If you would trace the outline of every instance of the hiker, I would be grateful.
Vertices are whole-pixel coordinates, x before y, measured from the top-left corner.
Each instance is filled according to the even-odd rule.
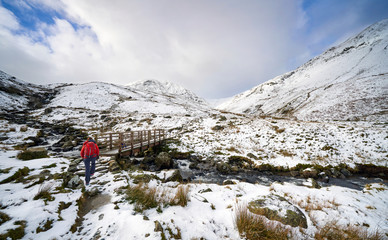
[[[86,186],[88,186],[90,181],[90,176],[93,176],[95,172],[95,162],[99,157],[99,149],[95,141],[90,137],[88,137],[86,141],[83,144],[83,146],[80,153],[85,165],[85,180]]]

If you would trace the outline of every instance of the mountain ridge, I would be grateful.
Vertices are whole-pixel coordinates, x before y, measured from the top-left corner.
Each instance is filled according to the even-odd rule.
[[[369,27],[335,47],[329,49],[320,55],[310,60],[293,71],[283,74],[253,88],[235,96],[230,100],[217,107],[222,110],[239,113],[246,113],[252,115],[270,115],[280,117],[289,117],[304,120],[372,120],[385,121],[387,117],[386,111],[388,107],[384,100],[388,96],[387,89],[388,55],[387,51],[388,41],[388,18]],[[352,97],[343,96],[348,94]]]

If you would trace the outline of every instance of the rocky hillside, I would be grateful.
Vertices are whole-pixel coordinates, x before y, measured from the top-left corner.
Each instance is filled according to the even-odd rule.
[[[12,111],[22,111],[28,109],[33,109],[41,106],[48,101],[50,97],[54,92],[53,90],[50,90],[43,87],[25,82],[0,70],[0,113],[4,113]]]
[[[218,108],[223,110],[240,113],[246,113],[254,115],[269,115],[281,117],[288,117],[306,120],[369,120],[386,121],[388,117],[388,22],[388,18],[369,27],[357,35],[317,56],[295,70],[277,77],[234,97],[230,100],[222,104]]]
[[[0,71],[0,102],[1,112],[5,118],[14,121],[18,118],[27,119],[32,118],[39,121],[60,124],[74,124],[79,128],[87,128],[111,130],[119,130],[157,128],[176,128],[186,124],[194,117],[205,116],[215,112],[206,102],[188,90],[173,84],[154,81],[146,81],[141,84],[139,82],[132,87],[99,82],[94,82],[82,84],[52,84],[44,86],[30,84]]]

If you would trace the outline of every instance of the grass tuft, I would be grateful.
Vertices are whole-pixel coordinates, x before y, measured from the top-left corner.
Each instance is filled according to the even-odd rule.
[[[50,183],[46,184],[42,184],[39,188],[38,192],[33,199],[35,200],[42,199],[43,199],[46,204],[47,204],[47,201],[53,201],[55,198],[51,195],[50,191],[54,183]]]
[[[383,235],[377,231],[369,231],[358,226],[351,225],[349,226],[339,226],[336,221],[328,223],[317,231],[314,236],[316,240],[346,240],[350,239],[355,240],[377,240],[384,239]]]
[[[18,182],[22,182],[24,179],[24,177],[28,175],[30,171],[31,170],[27,167],[26,167],[19,169],[11,176],[1,181],[0,184],[3,184],[8,183],[14,181]]]
[[[177,190],[175,197],[172,199],[171,203],[173,203],[176,205],[179,205],[183,207],[187,206],[188,201],[190,201],[189,190],[189,186],[180,185]],[[170,204],[172,205],[174,204]]]
[[[246,205],[239,205],[236,207],[235,218],[235,222],[238,230],[241,236],[246,238],[248,240],[254,240],[259,239],[266,240],[289,239],[291,236],[291,231],[287,228],[282,226],[281,224],[268,221],[263,217],[255,215],[249,212]]]
[[[142,185],[144,184],[138,184],[140,185],[132,186],[128,186],[127,193],[126,191],[127,197],[127,198],[131,203],[135,203],[135,211],[140,212],[141,212],[148,209],[155,208],[158,206],[157,196],[157,192],[156,188],[150,188],[147,186]]]

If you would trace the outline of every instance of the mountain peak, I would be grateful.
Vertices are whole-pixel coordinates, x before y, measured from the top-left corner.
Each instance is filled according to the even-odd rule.
[[[200,103],[205,103],[207,102],[196,95],[196,94],[185,88],[175,83],[170,82],[166,81],[161,81],[153,79],[149,79],[145,80],[141,80],[131,83],[127,85],[126,86],[133,89],[144,91],[151,92],[159,94],[172,96],[190,99]]]

